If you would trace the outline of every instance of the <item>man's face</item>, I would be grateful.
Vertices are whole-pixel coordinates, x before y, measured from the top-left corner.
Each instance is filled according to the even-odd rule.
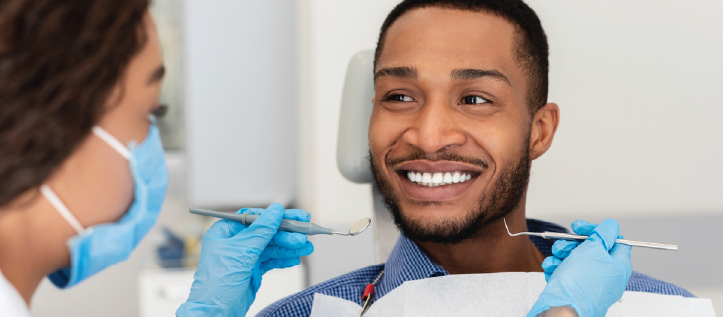
[[[456,243],[473,235],[488,222],[495,220],[512,211],[524,196],[529,175],[531,118],[527,101],[527,74],[517,61],[515,27],[504,19],[487,13],[434,8],[414,9],[403,15],[389,28],[382,51],[375,66],[375,97],[369,132],[370,152],[376,181],[399,227],[413,240],[446,243]]]

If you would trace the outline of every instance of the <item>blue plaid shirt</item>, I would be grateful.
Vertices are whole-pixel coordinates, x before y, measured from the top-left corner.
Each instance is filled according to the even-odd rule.
[[[415,243],[401,234],[386,263],[366,267],[329,280],[311,287],[303,291],[276,302],[263,310],[256,316],[267,317],[285,317],[310,316],[315,293],[319,293],[345,299],[362,305],[361,297],[366,285],[373,282],[383,269],[386,272],[375,288],[375,300],[382,297],[406,281],[449,275],[447,271],[428,257]],[[661,281],[634,271],[625,290],[694,297],[691,293],[675,285]],[[535,232],[552,231],[550,232],[568,232],[566,229],[555,224],[532,219],[527,219],[528,231]],[[555,240],[548,240],[530,235],[531,240],[544,256],[551,256],[551,247]]]

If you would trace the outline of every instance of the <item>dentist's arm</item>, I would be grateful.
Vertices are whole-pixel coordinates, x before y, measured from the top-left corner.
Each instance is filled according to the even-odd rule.
[[[576,234],[590,236],[582,243],[576,241],[558,240],[552,247],[553,256],[546,258],[543,265],[548,283],[527,317],[537,316],[554,317],[561,316],[600,317],[605,316],[609,307],[621,298],[632,272],[632,265],[630,259],[630,246],[614,243],[619,237],[619,226],[617,221],[608,219],[598,226],[579,220],[573,223],[572,227]]]
[[[291,267],[300,264],[300,257],[313,253],[313,245],[307,241],[306,234],[277,231],[283,218],[308,222],[311,216],[303,210],[285,210],[281,204],[273,204],[267,209],[242,209],[237,213],[261,214],[248,228],[239,222],[227,220],[218,220],[205,234],[202,241],[201,256],[189,297],[186,303],[182,304],[175,314],[179,317],[200,316],[224,316],[243,317],[250,307],[261,284],[261,276],[271,269]]]

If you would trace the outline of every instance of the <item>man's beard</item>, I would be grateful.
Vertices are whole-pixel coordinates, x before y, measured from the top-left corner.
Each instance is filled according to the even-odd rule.
[[[482,193],[477,207],[472,209],[461,219],[446,219],[433,222],[427,221],[415,221],[403,212],[393,188],[387,180],[383,179],[381,171],[377,170],[370,152],[369,158],[374,176],[374,184],[381,194],[386,207],[391,213],[396,226],[401,230],[406,237],[418,242],[430,242],[444,244],[456,244],[471,237],[477,233],[486,225],[508,215],[518,206],[526,190],[529,180],[531,162],[529,156],[529,142],[525,142],[524,149],[515,162],[502,171],[500,177],[495,183],[489,196]],[[448,160],[465,162],[478,161],[478,159],[460,158],[456,155],[450,155]],[[419,159],[424,157],[424,153],[413,155]],[[408,161],[412,159],[404,159]]]

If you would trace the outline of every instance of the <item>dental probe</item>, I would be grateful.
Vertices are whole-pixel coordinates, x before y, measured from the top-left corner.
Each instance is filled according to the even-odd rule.
[[[511,233],[506,223],[506,219],[503,219],[507,231],[510,236],[527,235],[537,236],[541,237],[545,239],[554,239],[577,240],[586,240],[589,236],[576,235],[563,233],[551,232],[522,232],[514,234]],[[660,243],[639,241],[622,239],[618,239],[614,242],[631,246],[645,247],[648,248],[669,250],[678,251],[678,245]]]
[[[303,233],[309,235],[315,235],[320,234],[333,235],[354,236],[365,230],[371,224],[371,219],[368,218],[364,218],[360,220],[350,228],[348,233],[338,232],[331,229],[322,227],[312,223],[286,219],[282,220],[279,230],[289,232]],[[251,225],[258,217],[258,215],[246,214],[239,214],[199,209],[189,209],[190,212],[194,214],[209,216],[240,222],[245,225]]]

